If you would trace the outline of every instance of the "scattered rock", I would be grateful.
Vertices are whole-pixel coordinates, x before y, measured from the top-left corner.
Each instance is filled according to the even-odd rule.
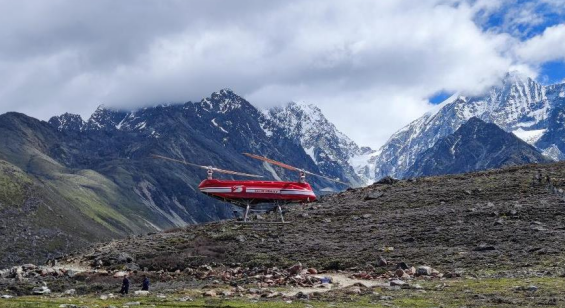
[[[346,294],[354,295],[358,295],[362,293],[361,288],[359,287],[353,287],[349,289],[346,292]]]
[[[485,244],[481,244],[473,249],[473,251],[483,252],[488,251],[492,251],[497,249],[493,246],[490,246]]]
[[[128,302],[123,305],[125,306],[138,306],[142,304],[139,302]]]
[[[188,296],[184,296],[186,297],[179,298],[178,301],[181,302],[193,301],[194,300],[190,297]]]
[[[215,291],[213,290],[208,290],[210,291],[206,291],[203,295],[205,297],[216,297],[217,295]]]
[[[387,266],[388,262],[387,261],[384,257],[380,256],[377,259],[377,263],[376,263],[378,267],[383,267]]]
[[[75,295],[76,291],[75,289],[68,289],[70,290],[66,290],[64,293],[64,295],[66,295],[70,296]]]
[[[396,268],[396,269],[400,269],[405,270],[409,269],[409,266],[404,262],[399,262],[401,263],[397,263]]]
[[[9,295],[1,295],[0,298],[5,299],[9,299],[14,297],[10,295]]]
[[[232,296],[232,292],[228,291],[229,290],[225,290],[220,293],[220,294],[225,297],[229,297]]]
[[[310,298],[311,297],[307,294],[302,292],[298,292],[295,296],[295,298],[300,299],[304,299],[309,300]]]
[[[396,179],[395,179],[390,176],[387,176],[374,183],[375,184],[388,185],[392,185],[400,181]]]
[[[527,287],[526,290],[527,291],[532,292],[536,292],[538,289],[538,287],[534,285],[531,285]]]
[[[364,199],[365,201],[370,200],[374,200],[379,198],[383,196],[384,194],[383,192],[379,191],[373,191],[364,197]]]

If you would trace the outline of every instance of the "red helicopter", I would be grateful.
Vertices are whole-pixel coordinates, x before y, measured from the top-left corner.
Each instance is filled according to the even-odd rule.
[[[281,207],[282,204],[295,203],[306,203],[315,201],[317,198],[310,185],[306,181],[306,174],[319,177],[335,182],[348,185],[342,181],[317,174],[298,168],[258,155],[247,153],[242,153],[247,156],[290,170],[299,172],[299,179],[297,182],[275,181],[239,180],[221,180],[213,178],[213,172],[249,177],[262,178],[263,176],[222,169],[190,163],[185,161],[153,154],[153,158],[163,159],[207,170],[207,178],[200,183],[198,187],[201,192],[210,196],[235,205],[241,207],[245,208],[245,212],[243,221],[247,222],[250,209],[252,205],[267,203],[274,203],[280,215],[281,222],[285,223]]]

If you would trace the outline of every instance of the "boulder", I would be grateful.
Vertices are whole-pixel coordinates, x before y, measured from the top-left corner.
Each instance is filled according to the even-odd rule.
[[[373,191],[364,197],[364,199],[365,201],[378,199],[384,195],[384,193],[380,191]]]
[[[115,278],[122,278],[128,274],[128,273],[123,271],[119,271],[117,272],[112,276]]]
[[[398,277],[402,277],[406,275],[405,271],[401,269],[397,269],[395,272],[395,275]]]
[[[374,183],[375,184],[387,185],[391,185],[396,183],[400,181],[396,179],[395,179],[390,176],[387,176]]]
[[[416,271],[416,275],[423,276],[428,276],[432,275],[433,270],[431,267],[427,266],[419,266]]]
[[[74,289],[68,289],[70,290],[66,290],[64,293],[64,295],[66,295],[71,296],[76,294],[76,290]]]
[[[232,292],[227,290],[223,290],[220,294],[225,297],[229,297],[232,296]]]
[[[40,286],[42,287],[37,287],[32,289],[32,293],[35,295],[43,295],[50,294],[51,292],[51,290],[46,286]]]
[[[289,274],[291,275],[295,275],[299,274],[302,270],[302,265],[300,262],[292,266],[288,269]]]
[[[353,287],[349,289],[345,292],[348,294],[351,295],[360,295],[362,292],[360,287]]]
[[[215,291],[214,290],[210,290],[203,293],[204,298],[205,297],[216,297],[217,295]]]
[[[408,284],[404,281],[397,279],[395,279],[390,281],[390,286],[401,286],[401,287],[406,285]]]
[[[376,263],[378,267],[384,267],[388,265],[388,263],[386,259],[384,257],[380,256],[379,256],[377,260],[377,263]]]
[[[410,268],[405,262],[399,262],[401,263],[397,263],[396,268],[397,269],[399,269],[406,270]]]
[[[72,278],[76,276],[77,272],[73,270],[67,270],[65,273],[67,277]]]
[[[134,290],[134,295],[139,296],[147,296],[149,295],[149,291],[143,290],[136,290],[135,292]]]
[[[0,298],[5,299],[9,299],[14,297],[10,295],[9,295],[1,295]]]
[[[129,263],[134,261],[134,259],[130,254],[123,252],[122,252],[118,254],[116,258],[119,263]]]
[[[0,278],[8,278],[11,274],[9,269],[4,269],[6,270],[0,270]]]

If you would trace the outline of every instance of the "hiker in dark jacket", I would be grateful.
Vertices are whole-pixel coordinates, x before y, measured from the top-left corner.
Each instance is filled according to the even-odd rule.
[[[126,295],[129,293],[129,288],[130,282],[126,274],[122,282],[122,286],[120,292],[121,294]]]
[[[143,291],[149,291],[149,287],[150,283],[148,278],[145,274],[143,277],[142,288]]]

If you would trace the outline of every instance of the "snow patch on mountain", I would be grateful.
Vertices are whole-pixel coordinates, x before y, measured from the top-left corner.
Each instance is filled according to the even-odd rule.
[[[528,143],[532,145],[536,145],[535,144],[547,130],[548,129],[529,130],[525,130],[521,127],[511,132],[519,138]]]
[[[266,116],[265,121],[270,122],[262,126],[265,131],[271,133],[276,131],[299,143],[305,151],[325,174],[332,177],[346,177],[341,179],[351,183],[356,186],[366,185],[369,180],[364,173],[359,173],[354,166],[351,165],[350,160],[357,162],[363,159],[357,157],[365,154],[357,144],[344,134],[337,129],[323,114],[319,108],[311,104],[307,104],[291,102],[286,105],[281,107],[275,107],[264,112]],[[363,151],[373,151],[365,147]]]

